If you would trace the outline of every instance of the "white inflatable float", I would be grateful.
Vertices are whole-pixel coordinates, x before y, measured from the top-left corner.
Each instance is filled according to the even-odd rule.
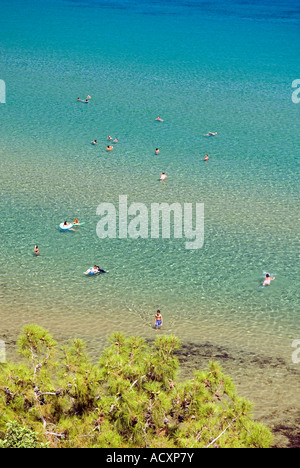
[[[60,230],[63,231],[69,231],[73,228],[73,224],[71,223],[66,224],[62,223],[59,226]]]
[[[107,273],[107,271],[105,271],[99,268],[100,269],[95,269],[94,267],[90,267],[87,271],[84,272],[85,275],[97,275],[105,273]]]

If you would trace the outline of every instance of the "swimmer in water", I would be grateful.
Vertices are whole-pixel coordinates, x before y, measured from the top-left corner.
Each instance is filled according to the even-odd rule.
[[[275,280],[275,276],[274,278],[271,278],[269,274],[266,274],[265,281],[264,279],[263,286],[265,286],[270,285],[272,280],[273,281]]]
[[[161,327],[163,324],[163,318],[160,312],[160,310],[157,310],[157,312],[155,316],[155,328],[157,329],[161,328]]]
[[[79,221],[76,217],[73,222],[73,224],[79,224]]]
[[[204,136],[210,136],[208,137],[216,136],[219,134],[216,132],[208,132],[208,134],[204,134]]]
[[[163,121],[163,119],[159,116],[154,120],[159,121]]]
[[[160,180],[166,180],[167,178],[167,174],[166,176],[165,172],[162,172],[161,177],[160,175]]]
[[[118,141],[118,139],[116,137],[114,140],[114,143],[117,143]]]
[[[95,140],[91,143],[94,145],[97,145],[98,144],[97,140]]]
[[[106,271],[101,269],[99,266],[95,265],[92,267],[91,267],[85,272],[83,273],[86,275],[94,274],[107,273]]]
[[[160,152],[158,148],[156,148],[155,153],[155,154],[159,154]]]
[[[109,144],[106,149],[106,151],[111,151],[113,148],[113,146],[109,146]]]
[[[73,228],[73,223],[68,223],[70,222],[66,221],[63,223],[63,226],[67,227],[65,226],[69,226],[71,227],[67,230],[74,231],[76,230],[74,229]]]
[[[34,253],[35,255],[39,255],[40,253],[37,245],[35,245],[34,249]]]
[[[204,160],[207,161],[209,160],[209,158],[207,154],[206,153]]]
[[[108,140],[112,140],[112,137],[110,136],[108,136]]]

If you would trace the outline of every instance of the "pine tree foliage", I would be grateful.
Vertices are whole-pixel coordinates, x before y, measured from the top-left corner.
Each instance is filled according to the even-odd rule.
[[[37,437],[36,433],[30,430],[25,427],[21,427],[18,423],[10,421],[6,426],[6,434],[4,440],[0,440],[0,448],[44,448],[48,448],[48,444],[39,443]]]
[[[74,448],[80,447],[97,448],[208,448],[271,447],[272,435],[268,428],[254,421],[251,414],[252,404],[238,396],[231,379],[225,375],[217,363],[211,362],[207,369],[195,371],[192,379],[182,382],[178,380],[179,362],[174,353],[180,346],[180,341],[175,336],[159,336],[153,344],[147,344],[144,339],[115,333],[109,338],[110,344],[104,351],[97,365],[93,364],[86,353],[85,345],[80,339],[74,339],[70,345],[61,348],[47,331],[35,324],[24,328],[18,342],[19,351],[25,361],[21,364],[1,364],[0,369],[0,440],[0,447],[27,447]]]

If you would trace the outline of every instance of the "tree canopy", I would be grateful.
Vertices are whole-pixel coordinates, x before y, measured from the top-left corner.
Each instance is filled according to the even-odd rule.
[[[0,440],[0,448],[20,447],[79,448],[218,448],[266,448],[272,445],[272,434],[268,428],[252,419],[252,403],[238,396],[230,377],[224,375],[218,363],[210,362],[207,369],[195,371],[192,379],[184,381],[178,381],[179,362],[173,351],[180,349],[180,341],[174,336],[158,336],[152,344],[139,337],[127,337],[120,333],[114,333],[109,337],[110,344],[103,352],[97,365],[92,363],[82,340],[76,338],[67,346],[60,347],[49,333],[37,325],[25,326],[18,342],[18,349],[24,360],[20,363],[8,363],[0,365]]]

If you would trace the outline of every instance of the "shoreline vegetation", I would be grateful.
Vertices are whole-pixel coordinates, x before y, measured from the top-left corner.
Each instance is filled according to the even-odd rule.
[[[109,337],[110,345],[103,352],[97,364],[92,364],[81,339],[75,339],[67,346],[60,347],[47,330],[35,325],[25,326],[18,340],[18,351],[24,360],[20,364],[7,363],[0,365],[0,447],[80,448],[236,448],[240,447],[267,448],[272,447],[273,439],[271,431],[263,424],[253,420],[251,403],[238,395],[233,383],[216,362],[211,361],[206,369],[194,371],[191,380],[178,381],[180,366],[177,354],[181,345],[178,337],[159,335],[152,344],[139,337],[126,337],[120,333],[114,333]]]

